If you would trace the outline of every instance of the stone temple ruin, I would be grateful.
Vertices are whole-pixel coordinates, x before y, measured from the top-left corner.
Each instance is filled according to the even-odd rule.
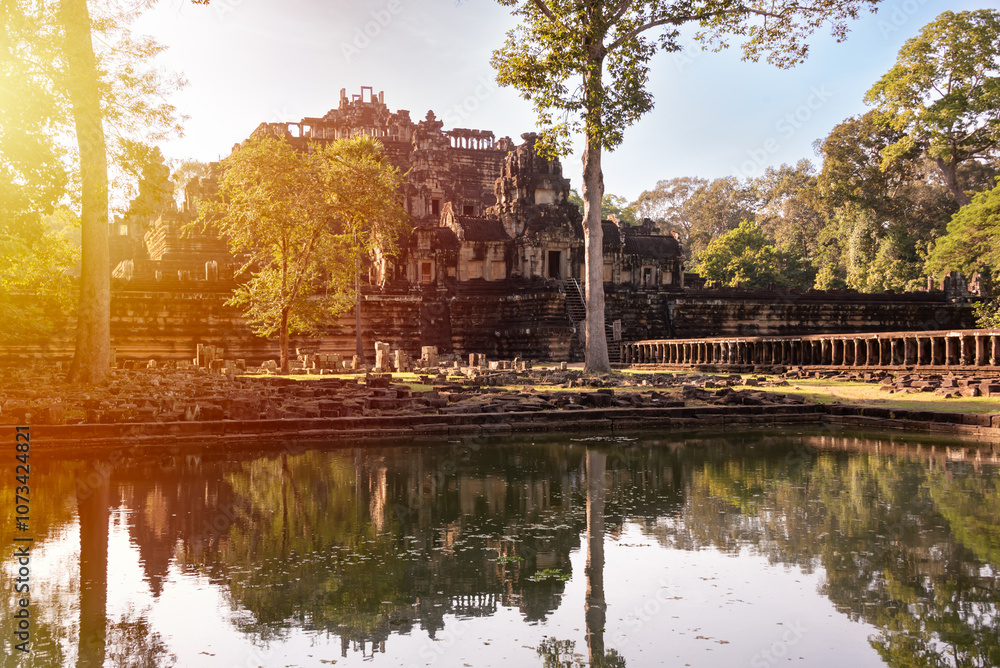
[[[281,136],[297,147],[365,133],[380,139],[390,160],[407,175],[402,197],[412,226],[399,257],[378,257],[370,264],[368,284],[362,286],[361,333],[367,357],[379,341],[416,359],[427,346],[445,354],[486,354],[493,359],[582,360],[584,244],[580,210],[568,200],[570,185],[558,160],[546,160],[535,151],[536,134],[524,133],[520,144],[487,130],[445,128],[432,111],[415,123],[407,110],[389,111],[382,94],[364,86],[358,95],[341,91],[339,106],[322,116],[294,122],[262,123],[253,133]],[[903,294],[861,295],[850,291],[793,293],[705,289],[685,275],[682,249],[676,237],[659,233],[649,220],[632,227],[613,220],[603,222],[607,337],[614,362],[623,342],[680,337],[755,335],[806,335],[847,332],[971,327],[971,311],[937,290]],[[221,240],[210,234],[182,234],[182,228],[196,216],[198,202],[212,194],[216,185],[210,176],[187,184],[184,204],[143,221],[112,225],[112,336],[118,359],[191,359],[197,344],[220,346],[228,357],[259,361],[275,357],[276,343],[255,337],[234,309],[224,304],[234,286],[234,263]],[[351,357],[355,352],[355,313],[349,312],[321,338],[293,337],[292,346],[321,355]]]

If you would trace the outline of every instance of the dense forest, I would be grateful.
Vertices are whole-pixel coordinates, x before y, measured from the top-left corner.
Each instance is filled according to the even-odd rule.
[[[865,95],[870,111],[844,120],[813,144],[816,159],[767,168],[761,177],[742,179],[733,176],[711,179],[684,177],[662,180],[629,204],[612,195],[606,197],[605,211],[626,222],[647,217],[682,241],[690,268],[716,284],[760,287],[772,283],[795,289],[851,288],[862,292],[914,290],[952,270],[962,271],[968,279],[979,273],[988,287],[1000,271],[1000,191],[996,187],[1000,164],[1000,11],[981,10],[957,13],[945,12],[903,45],[895,64]]]

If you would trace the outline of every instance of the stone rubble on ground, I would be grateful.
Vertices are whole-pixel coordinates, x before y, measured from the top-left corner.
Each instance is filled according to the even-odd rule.
[[[41,424],[207,421],[462,413],[483,414],[595,408],[647,408],[695,405],[805,404],[803,396],[773,392],[774,388],[789,387],[789,380],[808,378],[878,383],[880,391],[891,393],[935,392],[946,397],[1000,396],[1000,379],[980,377],[925,376],[913,374],[810,372],[792,368],[771,381],[762,376],[719,376],[681,372],[589,376],[564,364],[535,368],[529,360],[487,360],[485,355],[470,354],[467,367],[431,347],[423,347],[418,360],[378,342],[374,372],[359,372],[360,360],[296,349],[296,372],[322,377],[302,381],[278,375],[278,363],[272,359],[257,367],[248,367],[243,360],[226,359],[221,348],[200,345],[192,362],[123,361],[107,386],[83,388],[62,384],[59,370],[0,369],[0,423]],[[427,390],[415,390],[393,380],[390,371],[412,371]]]

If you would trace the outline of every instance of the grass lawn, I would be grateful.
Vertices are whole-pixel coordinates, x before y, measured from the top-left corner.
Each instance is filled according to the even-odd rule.
[[[879,384],[819,379],[789,380],[789,387],[769,388],[746,388],[783,393],[793,393],[804,397],[808,402],[827,404],[836,402],[855,405],[889,407],[914,410],[973,413],[1000,413],[1000,398],[974,397],[976,398],[958,397],[947,399],[935,393],[889,393],[881,391]]]

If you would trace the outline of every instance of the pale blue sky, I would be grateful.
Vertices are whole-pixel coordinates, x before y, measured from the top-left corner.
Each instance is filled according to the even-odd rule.
[[[352,93],[367,85],[383,91],[390,109],[408,109],[416,120],[432,109],[446,126],[487,129],[516,138],[535,127],[533,110],[513,89],[497,89],[488,59],[514,22],[505,8],[487,0],[375,0],[371,2],[289,0],[281,3],[262,0],[214,0],[207,8],[179,0],[165,0],[138,22],[136,31],[152,35],[169,49],[161,58],[163,68],[184,73],[190,84],[174,98],[181,112],[189,116],[184,136],[163,147],[167,158],[213,160],[226,155],[262,121],[296,121],[306,116],[320,116],[338,105],[340,88]],[[765,64],[741,62],[738,49],[717,53],[700,51],[694,43],[680,54],[659,54],[653,62],[649,86],[657,106],[627,132],[623,145],[604,159],[606,191],[633,199],[660,180],[680,176],[757,176],[765,167],[815,157],[811,145],[845,118],[866,111],[863,94],[893,63],[901,45],[942,12],[998,7],[998,3],[985,1],[885,0],[876,14],[867,14],[854,23],[848,41],[837,45],[826,32],[815,35],[809,61],[788,71]],[[564,159],[564,172],[579,190],[581,169],[578,154]]]

